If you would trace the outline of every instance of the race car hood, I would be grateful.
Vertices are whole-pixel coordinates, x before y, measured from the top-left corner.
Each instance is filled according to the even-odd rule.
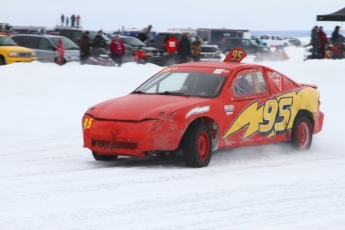
[[[144,119],[156,119],[161,118],[170,114],[177,110],[190,106],[195,105],[212,100],[212,98],[189,97],[185,96],[157,95],[145,95],[129,94],[129,95],[114,99],[103,102],[92,107],[87,111],[87,113],[98,119],[117,120],[125,120],[140,121]]]

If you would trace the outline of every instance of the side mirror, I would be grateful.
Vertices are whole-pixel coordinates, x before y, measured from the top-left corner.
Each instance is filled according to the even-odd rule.
[[[48,50],[49,49],[53,51],[56,51],[56,47],[52,46],[48,46]]]

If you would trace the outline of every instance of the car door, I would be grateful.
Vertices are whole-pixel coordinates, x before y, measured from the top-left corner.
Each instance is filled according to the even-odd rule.
[[[224,110],[226,114],[223,127],[225,127],[222,138],[225,147],[234,147],[258,144],[266,141],[266,137],[272,134],[273,111],[270,110],[271,102],[268,102],[270,95],[269,91],[262,67],[252,67],[239,70],[233,77],[231,82],[227,85],[228,96],[224,98]]]
[[[41,56],[41,60],[44,62],[54,62],[57,55],[56,50],[55,52],[56,48],[54,45],[48,38],[43,37],[39,38],[38,47],[39,51],[40,49]]]

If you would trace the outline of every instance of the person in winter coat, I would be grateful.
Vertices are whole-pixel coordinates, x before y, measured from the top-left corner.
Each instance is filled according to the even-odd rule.
[[[311,42],[310,42],[312,46],[312,59],[314,59],[318,58],[318,54],[317,53],[319,45],[319,44],[318,27],[316,26],[312,29],[311,34]]]
[[[69,19],[70,18],[66,17],[66,27],[68,27],[69,23]]]
[[[81,17],[79,16],[81,15],[77,15],[76,19],[77,27],[78,29],[80,25],[80,23]]]
[[[61,16],[61,26],[65,25],[64,24],[65,18],[63,13]]]
[[[125,48],[124,43],[120,38],[118,35],[114,35],[116,36],[112,39],[110,46],[110,50],[112,58],[116,64],[120,67],[121,67],[122,63],[122,58],[125,53]]]
[[[62,65],[65,64],[65,61],[63,57],[64,57],[65,48],[61,39],[58,39],[58,45],[56,50],[58,55],[57,54],[56,62],[58,65]]]
[[[141,47],[138,47],[138,49],[135,54],[134,56],[135,60],[138,64],[145,64],[146,62],[146,57]]]
[[[75,22],[76,18],[74,14],[70,17],[71,21],[71,27],[74,27],[75,26]]]
[[[194,62],[199,62],[200,60],[200,55],[202,48],[201,42],[200,41],[198,37],[196,37],[194,42],[192,43],[191,48],[191,52],[192,50],[191,55],[192,57]]]
[[[150,42],[151,38],[151,33],[152,25],[148,25],[150,26],[144,28],[143,30],[138,33],[138,39],[139,39],[143,42]]]
[[[179,63],[186,63],[188,60],[188,58],[191,54],[191,47],[190,42],[186,34],[183,34],[180,41],[179,42],[178,47]]]
[[[168,54],[167,60],[167,64],[168,66],[172,65],[176,63],[176,56],[178,45],[178,40],[174,35],[170,35],[166,41],[165,42],[165,50]]]
[[[87,31],[86,30],[83,34],[82,39],[81,37],[79,41],[80,55],[80,62],[82,65],[85,64],[87,59],[89,58],[90,54],[91,39],[89,37],[89,32]]]
[[[319,59],[323,59],[325,55],[325,48],[328,42],[327,36],[323,30],[323,27],[321,26],[320,25],[318,34],[319,38],[319,46],[318,51]]]
[[[92,42],[92,47],[95,48],[106,48],[106,42],[102,35],[102,30],[100,30],[94,38]]]
[[[336,26],[333,32],[332,33],[331,39],[332,43],[336,42],[343,37],[342,36],[341,34],[340,36],[339,29],[340,31],[340,26]]]

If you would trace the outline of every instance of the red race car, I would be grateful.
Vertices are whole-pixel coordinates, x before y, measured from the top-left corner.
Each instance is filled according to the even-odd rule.
[[[234,48],[222,62],[197,62],[174,65],[166,68],[157,73],[128,95],[103,102],[88,108],[82,119],[82,123],[84,147],[91,150],[96,160],[110,160],[122,156],[140,157],[151,156],[166,156],[170,154],[178,154],[182,155],[188,167],[204,167],[208,165],[213,151],[221,149],[289,141],[298,149],[309,149],[312,142],[313,135],[321,131],[323,123],[324,115],[320,110],[320,94],[315,85],[297,83],[276,70],[256,64],[247,64],[240,62],[247,55],[242,48]]]

